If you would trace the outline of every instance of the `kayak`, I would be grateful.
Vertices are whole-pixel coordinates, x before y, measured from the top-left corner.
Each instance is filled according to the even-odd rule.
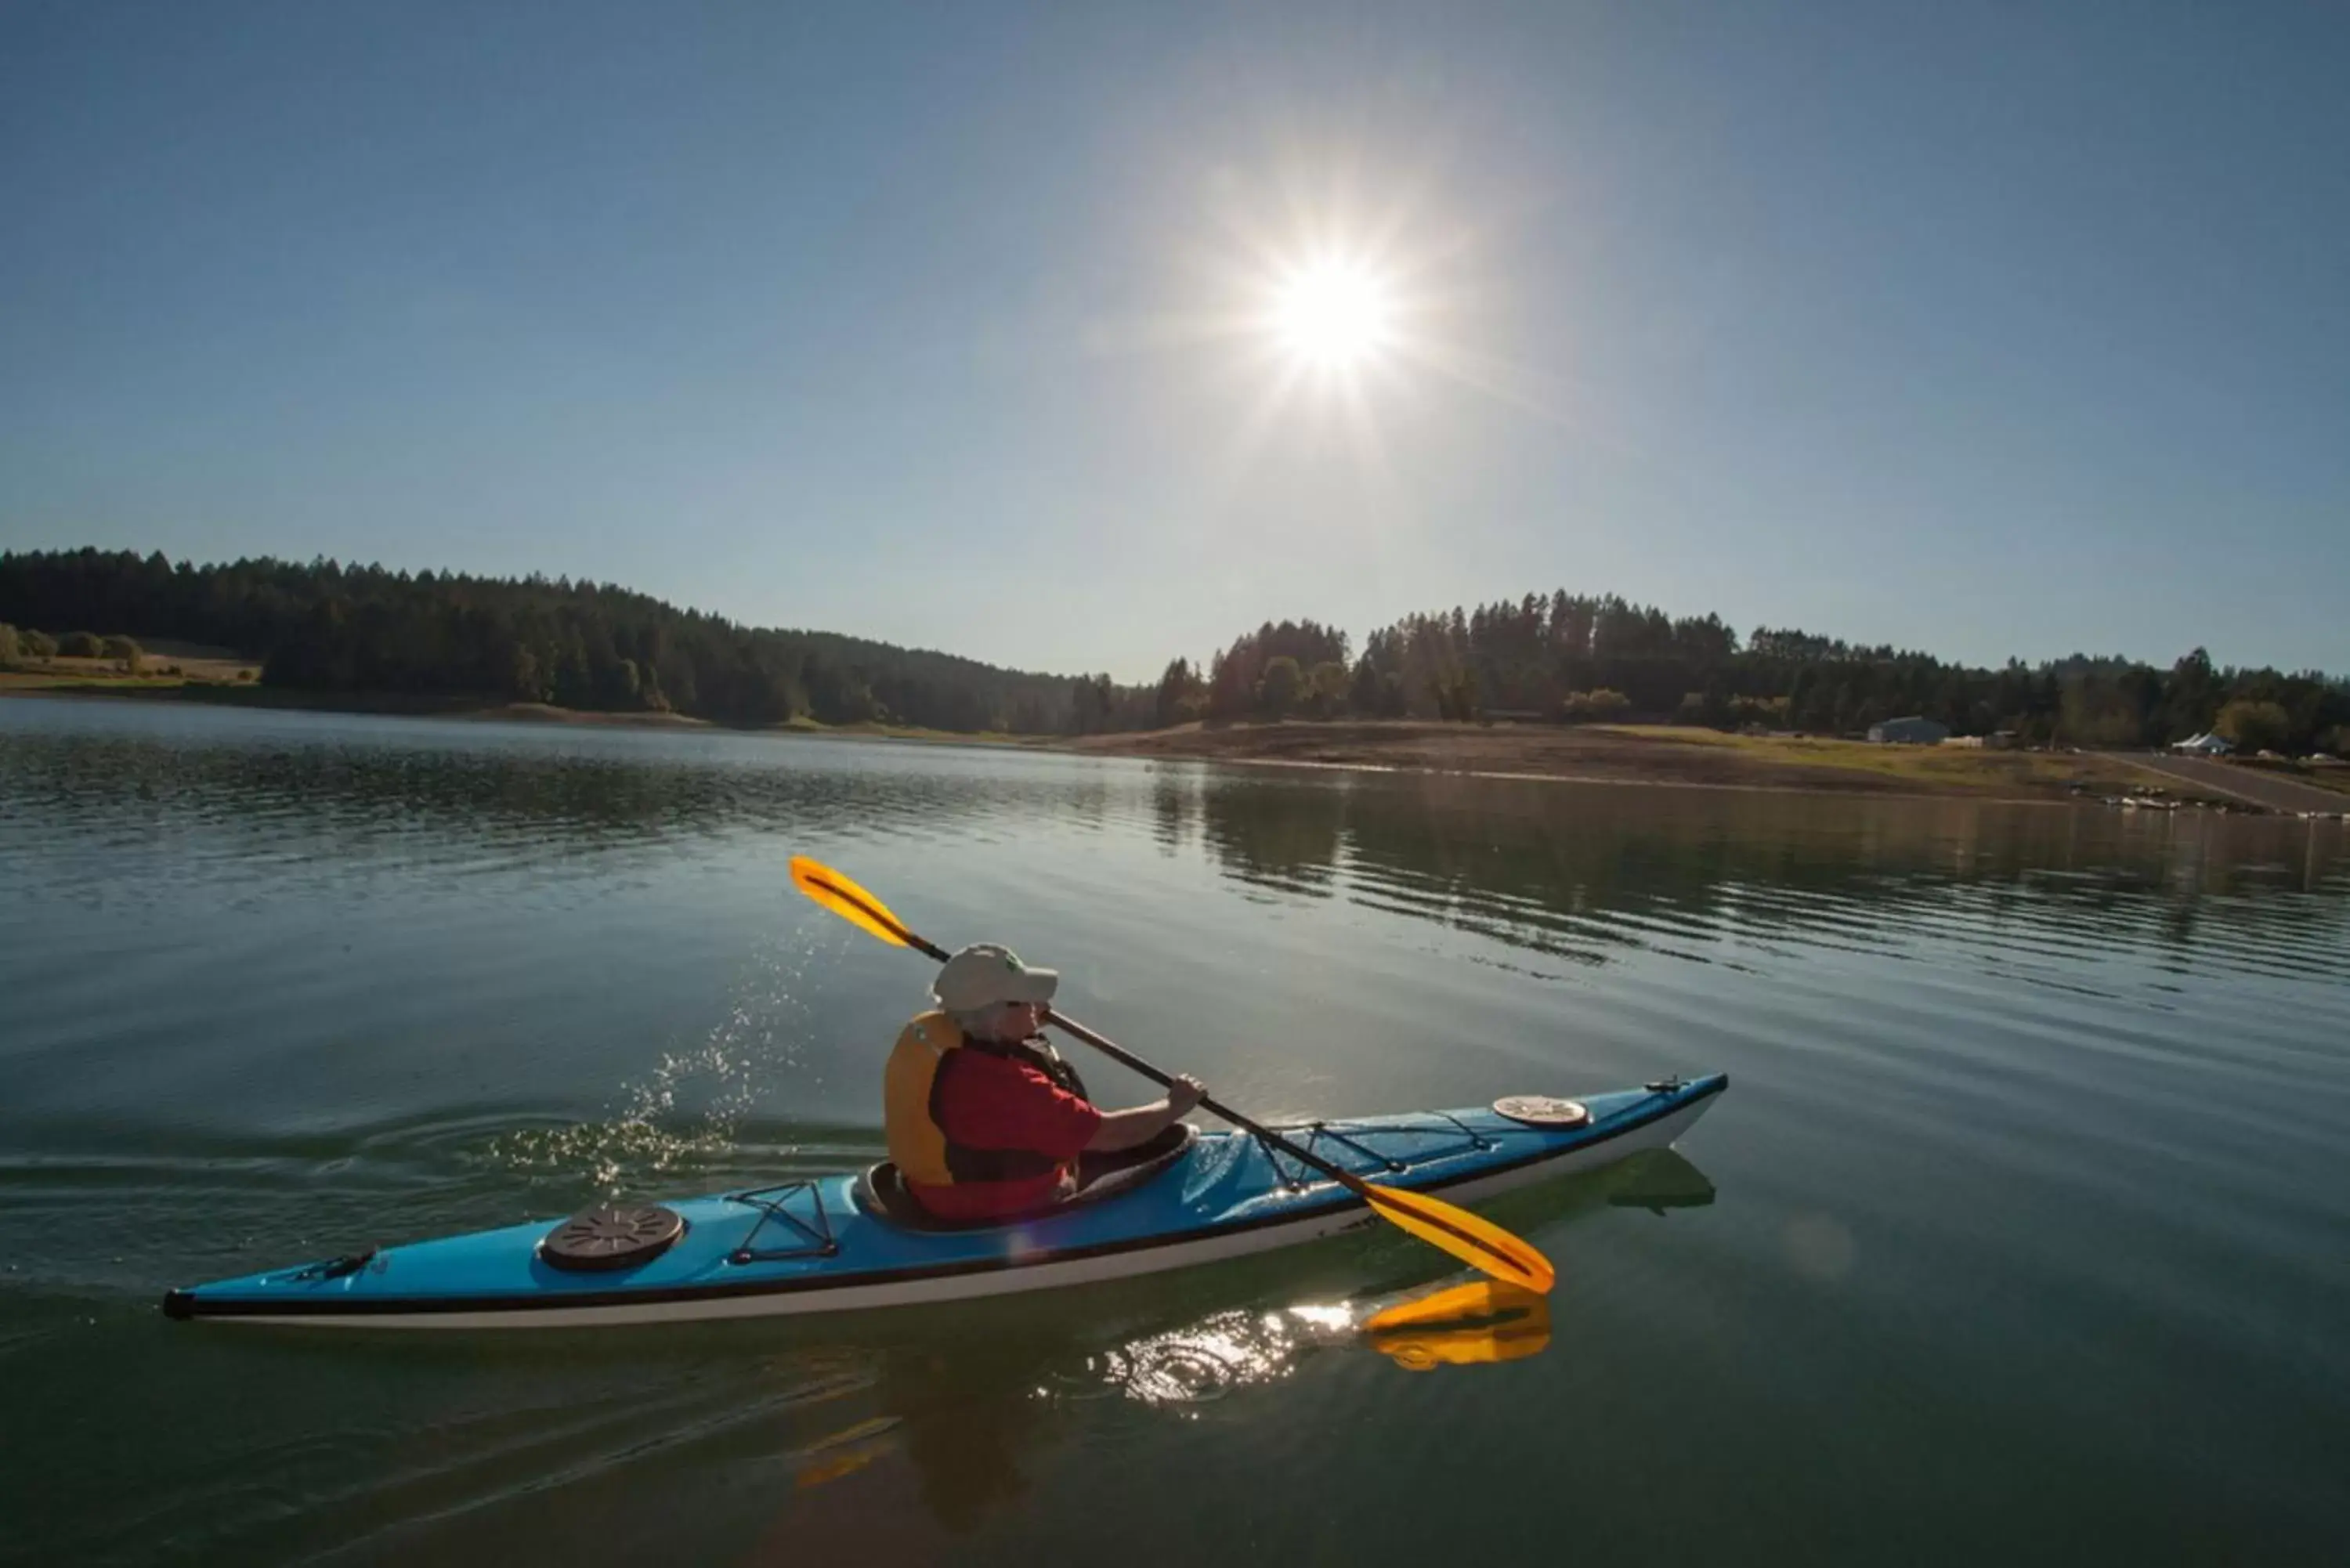
[[[417,1329],[562,1328],[869,1310],[1068,1286],[1211,1262],[1313,1241],[1378,1223],[1367,1205],[1338,1184],[1243,1132],[1182,1129],[1145,1160],[1096,1173],[1076,1200],[1014,1223],[946,1227],[911,1208],[889,1165],[632,1208],[614,1208],[438,1240],[378,1248],[169,1292],[161,1308],[172,1318],[325,1326]],[[1280,1129],[1309,1151],[1368,1180],[1471,1203],[1532,1182],[1605,1166],[1640,1150],[1669,1146],[1728,1085],[1724,1075],[1562,1100],[1515,1096],[1487,1107],[1309,1123]]]
[[[1182,1130],[1179,1145],[1146,1164],[1105,1173],[1076,1201],[1012,1224],[942,1227],[910,1207],[889,1165],[636,1208],[615,1209],[348,1254],[169,1292],[162,1309],[172,1318],[371,1328],[562,1328],[870,1310],[1067,1286],[1201,1264],[1302,1243],[1378,1223],[1366,1204],[1340,1186],[1243,1133]],[[1472,1203],[1528,1183],[1605,1166],[1641,1150],[1669,1146],[1728,1085],[1724,1075],[1560,1100],[1515,1096],[1489,1107],[1311,1123],[1281,1129],[1312,1153],[1372,1181]]]

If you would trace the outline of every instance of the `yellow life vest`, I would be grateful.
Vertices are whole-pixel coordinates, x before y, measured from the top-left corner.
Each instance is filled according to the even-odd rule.
[[[945,1013],[934,1010],[914,1017],[900,1033],[886,1064],[884,1076],[885,1136],[889,1158],[907,1182],[944,1187],[957,1182],[1011,1180],[1045,1174],[1058,1166],[1047,1157],[1014,1150],[978,1150],[952,1143],[937,1120],[932,1100],[950,1052],[966,1047],[966,1037]],[[1072,1068],[1049,1053],[1014,1050],[1012,1054],[1028,1059],[1069,1091],[1084,1096],[1084,1087]]]
[[[905,1180],[930,1185],[949,1185],[953,1180],[947,1165],[947,1137],[931,1115],[931,1105],[938,1070],[947,1053],[964,1044],[962,1033],[941,1012],[932,1011],[915,1017],[901,1032],[888,1060],[884,1074],[885,1132],[889,1157]]]

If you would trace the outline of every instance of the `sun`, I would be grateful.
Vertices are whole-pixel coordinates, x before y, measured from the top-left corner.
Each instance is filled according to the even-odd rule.
[[[1301,367],[1334,375],[1362,369],[1385,356],[1395,343],[1397,300],[1392,286],[1372,267],[1350,258],[1328,255],[1290,268],[1275,282],[1268,318],[1272,337],[1285,356]]]
[[[1491,400],[1554,426],[1567,422],[1558,399],[1571,383],[1495,350],[1497,339],[1531,337],[1497,314],[1526,295],[1503,266],[1513,219],[1466,209],[1481,182],[1459,177],[1445,149],[1338,149],[1313,160],[1293,149],[1270,155],[1260,171],[1218,165],[1206,171],[1191,234],[1166,233],[1167,272],[1185,284],[1149,313],[1103,318],[1086,332],[1089,350],[1105,353],[1171,351],[1191,360],[1177,384],[1232,425],[1232,452],[1220,473],[1235,484],[1260,461],[1342,466],[1377,481],[1383,495],[1399,494],[1409,473],[1391,461],[1408,443],[1437,441],[1468,399]],[[1538,296],[1547,308],[1565,308],[1548,290]]]

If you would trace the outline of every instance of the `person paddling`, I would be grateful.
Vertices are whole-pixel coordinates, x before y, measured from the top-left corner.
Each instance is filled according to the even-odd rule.
[[[889,1151],[910,1194],[929,1212],[942,1220],[969,1222],[1031,1216],[1075,1194],[1079,1155],[1133,1151],[1162,1136],[1207,1096],[1197,1078],[1177,1076],[1164,1099],[1125,1110],[1105,1112],[1094,1106],[1075,1069],[1061,1058],[1040,1033],[1059,978],[1055,971],[1028,967],[1005,946],[983,943],[962,948],[941,967],[931,989],[939,1007],[914,1017],[900,1034],[884,1069],[885,1126]]]

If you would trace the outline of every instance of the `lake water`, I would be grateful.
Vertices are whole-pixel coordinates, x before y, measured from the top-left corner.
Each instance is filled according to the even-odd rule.
[[[827,740],[530,728],[78,701],[0,701],[0,1561],[32,1563],[802,1563],[1066,1560],[1422,1563],[1471,1552],[1637,1563],[2339,1563],[2350,1514],[2350,827],[2178,814],[1252,770]],[[1730,1094],[1640,1182],[1553,1182],[1504,1211],[1559,1267],[1547,1348],[1507,1364],[1407,1371],[1313,1308],[1377,1300],[1444,1277],[1446,1262],[1395,1236],[1363,1237],[1189,1275],[873,1317],[559,1334],[354,1337],[165,1322],[154,1306],[166,1285],[574,1208],[599,1195],[703,1192],[877,1158],[879,1062],[929,972],[799,900],[784,874],[795,851],[840,866],[936,940],[1001,940],[1064,971],[1067,1009],[1259,1116],[1407,1110],[1727,1069]],[[1139,1080],[1086,1063],[1102,1098],[1144,1098]]]

